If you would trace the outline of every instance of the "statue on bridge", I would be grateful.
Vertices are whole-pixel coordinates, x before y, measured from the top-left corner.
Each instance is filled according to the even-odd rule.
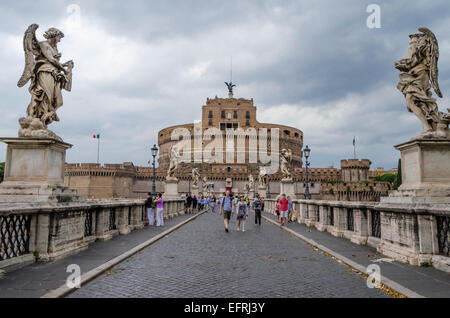
[[[411,40],[408,50],[403,59],[395,62],[395,66],[400,72],[400,81],[397,87],[404,95],[406,99],[406,104],[408,111],[412,112],[421,120],[423,127],[423,132],[418,136],[412,139],[445,138],[450,139],[450,132],[448,128],[450,121],[450,114],[439,111],[436,99],[432,97],[431,87],[433,88],[437,96],[441,98],[443,97],[439,87],[438,78],[438,69],[439,49],[437,40],[434,34],[427,28],[423,27],[419,28],[420,34],[413,34],[409,36]]]
[[[291,180],[292,176],[290,170],[290,166],[292,159],[292,150],[290,149],[283,149],[281,150],[280,159],[281,171],[283,176],[283,180]]]
[[[198,168],[193,168],[192,171],[193,185],[196,187],[198,187],[200,176],[201,178],[200,172],[199,174]]]
[[[178,180],[175,176],[175,172],[177,169],[181,161],[181,157],[176,146],[175,145],[170,148],[169,154],[170,164],[167,174],[166,180]]]
[[[18,87],[23,87],[31,80],[29,91],[31,95],[31,100],[27,109],[27,117],[18,119],[21,127],[19,131],[19,137],[53,138],[61,141],[63,140],[46,127],[54,121],[59,121],[56,110],[63,105],[62,92],[62,88],[71,92],[72,80],[72,71],[74,64],[72,60],[66,62],[62,64],[60,61],[61,55],[58,50],[57,45],[64,36],[63,32],[55,28],[51,28],[45,32],[44,36],[46,41],[39,42],[36,37],[35,33],[39,26],[36,23],[29,26],[24,35],[23,44],[25,56],[25,67],[22,75],[18,82]]]

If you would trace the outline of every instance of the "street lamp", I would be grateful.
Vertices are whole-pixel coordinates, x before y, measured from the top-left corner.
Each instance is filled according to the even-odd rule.
[[[156,186],[155,182],[156,178],[155,161],[155,159],[158,153],[158,149],[156,145],[156,144],[151,148],[151,152],[153,157],[153,164],[152,162],[153,168],[153,172],[152,189],[152,195],[155,196],[156,196]]]
[[[308,172],[308,168],[310,165],[309,161],[308,163],[308,157],[309,159],[311,149],[307,145],[305,149],[304,148],[304,153],[306,161],[305,163],[306,169],[306,177],[305,184],[306,182],[304,197],[306,199],[311,199],[311,195],[309,191],[309,185]]]

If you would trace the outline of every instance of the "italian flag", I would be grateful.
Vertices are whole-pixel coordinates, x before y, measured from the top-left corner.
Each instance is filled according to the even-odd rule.
[[[96,139],[100,139],[100,134],[96,134],[98,135],[93,135],[93,138]]]

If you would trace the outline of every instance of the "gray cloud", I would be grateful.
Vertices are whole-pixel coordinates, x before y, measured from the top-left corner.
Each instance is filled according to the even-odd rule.
[[[17,135],[17,119],[24,114],[29,97],[26,88],[18,89],[15,85],[23,69],[22,34],[30,23],[40,23],[39,36],[50,26],[60,27],[66,34],[59,47],[64,59],[75,59],[73,92],[64,94],[64,105],[59,112],[60,121],[50,128],[76,147],[68,152],[69,162],[92,162],[96,160],[96,144],[92,137],[94,133],[102,133],[101,162],[131,161],[140,165],[147,164],[150,146],[156,143],[158,130],[171,125],[192,122],[201,117],[201,108],[207,97],[226,96],[224,81],[229,79],[229,61],[232,54],[237,97],[253,98],[258,108],[258,120],[296,126],[304,132],[306,142],[313,148],[312,163],[314,167],[338,166],[339,160],[353,156],[352,139],[357,136],[358,156],[371,159],[375,166],[395,167],[399,154],[392,146],[418,134],[420,127],[418,120],[405,109],[403,97],[395,88],[399,76],[392,64],[404,54],[408,45],[408,34],[417,32],[418,26],[427,26],[435,32],[440,42],[441,58],[439,63],[441,89],[446,97],[438,103],[443,110],[450,103],[445,93],[450,91],[450,38],[446,33],[450,21],[447,1],[377,1],[382,10],[382,29],[366,28],[366,7],[373,1],[181,1],[143,1],[135,0],[124,3],[117,1],[76,1],[81,9],[81,26],[74,26],[66,10],[71,1],[22,1],[0,5],[1,39],[0,58],[3,73],[0,77],[1,108],[0,135]],[[4,157],[6,146],[0,146],[0,158]]]

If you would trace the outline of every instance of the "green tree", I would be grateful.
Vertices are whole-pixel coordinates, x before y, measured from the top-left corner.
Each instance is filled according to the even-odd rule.
[[[0,182],[4,181],[3,180],[4,174],[4,170],[5,164],[6,163],[2,162],[0,164]]]
[[[402,176],[401,163],[401,159],[399,159],[398,164],[398,169],[397,178],[395,180],[394,185],[394,189],[396,190],[401,186],[402,182]]]
[[[375,179],[373,180],[380,182],[387,182],[391,184],[393,184],[397,178],[397,174],[396,174],[389,173],[384,175],[375,177]]]

